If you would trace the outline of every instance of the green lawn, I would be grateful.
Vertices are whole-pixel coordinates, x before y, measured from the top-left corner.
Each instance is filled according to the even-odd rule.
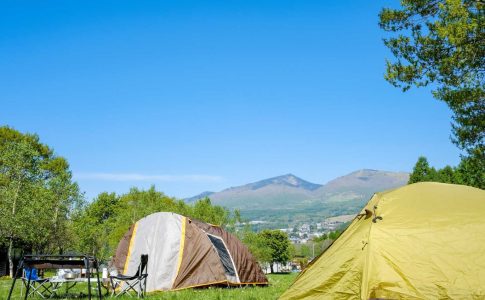
[[[276,299],[288,288],[295,278],[297,274],[294,273],[290,274],[272,274],[268,275],[270,286],[266,287],[225,288],[190,289],[173,292],[161,292],[151,293],[147,295],[146,299],[169,299],[194,300],[199,299],[203,300],[224,299],[236,299],[241,300],[248,299]],[[6,299],[12,281],[9,279],[0,280],[0,299]],[[15,293],[13,299],[20,299],[20,290],[18,287],[21,285],[16,284]],[[85,292],[86,287],[79,284],[79,289],[83,289]],[[119,298],[122,299],[134,299],[130,297]],[[40,300],[40,297],[35,298]]]

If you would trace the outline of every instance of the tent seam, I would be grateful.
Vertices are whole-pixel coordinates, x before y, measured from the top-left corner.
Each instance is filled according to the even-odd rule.
[[[361,289],[361,299],[368,299],[364,297],[363,288],[364,283],[366,284],[365,291],[367,295],[369,291],[368,288],[368,282],[370,266],[371,262],[370,261],[370,255],[371,253],[370,248],[372,247],[371,242],[371,234],[373,226],[373,222],[371,220],[369,227],[369,229],[366,244],[367,242],[366,251],[365,261],[362,280]],[[377,206],[380,200],[381,196],[378,192],[371,198],[370,203],[374,197],[377,197],[376,201],[373,205],[373,206]]]
[[[134,226],[133,233],[131,237],[128,249],[128,251],[125,263],[123,270],[123,274],[126,274],[127,270],[133,247],[138,225],[138,222],[136,222]]]
[[[172,288],[174,284],[176,279],[178,276],[180,269],[183,257],[184,248],[185,242],[186,220],[186,218],[187,217],[183,216],[181,232],[181,236],[180,245],[178,262],[176,272],[176,276],[175,274],[172,284]]]

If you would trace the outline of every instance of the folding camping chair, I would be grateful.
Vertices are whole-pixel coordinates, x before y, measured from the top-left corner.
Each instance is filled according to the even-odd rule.
[[[133,276],[128,276],[121,274],[110,277],[112,292],[112,296],[118,297],[119,296],[125,294],[131,295],[131,291],[135,292],[138,298],[141,297],[143,298],[146,291],[146,279],[148,275],[147,272],[148,255],[144,253],[141,257],[141,261],[137,271]]]
[[[21,278],[22,282],[26,289],[25,293],[29,293],[25,297],[33,296],[37,294],[44,299],[49,298],[52,294],[51,288],[51,284],[48,278],[44,279],[39,278],[37,273],[37,269],[33,268],[29,269],[25,268],[23,272],[23,276]]]

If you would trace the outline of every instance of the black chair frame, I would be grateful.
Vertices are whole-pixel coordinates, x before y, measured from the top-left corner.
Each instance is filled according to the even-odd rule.
[[[112,296],[116,297],[120,296],[124,294],[131,296],[131,292],[135,292],[138,298],[143,298],[146,292],[146,282],[148,274],[147,275],[148,255],[146,254],[141,255],[140,263],[138,267],[137,271],[133,276],[129,276],[121,274],[110,277],[112,292]]]

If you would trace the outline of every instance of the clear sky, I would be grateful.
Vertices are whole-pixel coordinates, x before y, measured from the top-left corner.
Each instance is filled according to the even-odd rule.
[[[77,181],[89,199],[102,191],[126,192],[131,186],[148,187],[151,183],[170,196],[185,197],[207,190],[214,191],[290,172],[312,182],[321,183],[358,169],[367,168],[395,171],[410,171],[419,155],[426,155],[433,166],[457,165],[460,151],[449,140],[451,114],[445,104],[433,99],[428,88],[403,93],[384,81],[385,59],[392,56],[382,43],[383,32],[378,28],[378,11],[384,6],[395,6],[397,1],[252,1],[248,0],[232,1],[0,1],[0,125],[8,125],[24,132],[35,132],[60,155],[67,158]]]

